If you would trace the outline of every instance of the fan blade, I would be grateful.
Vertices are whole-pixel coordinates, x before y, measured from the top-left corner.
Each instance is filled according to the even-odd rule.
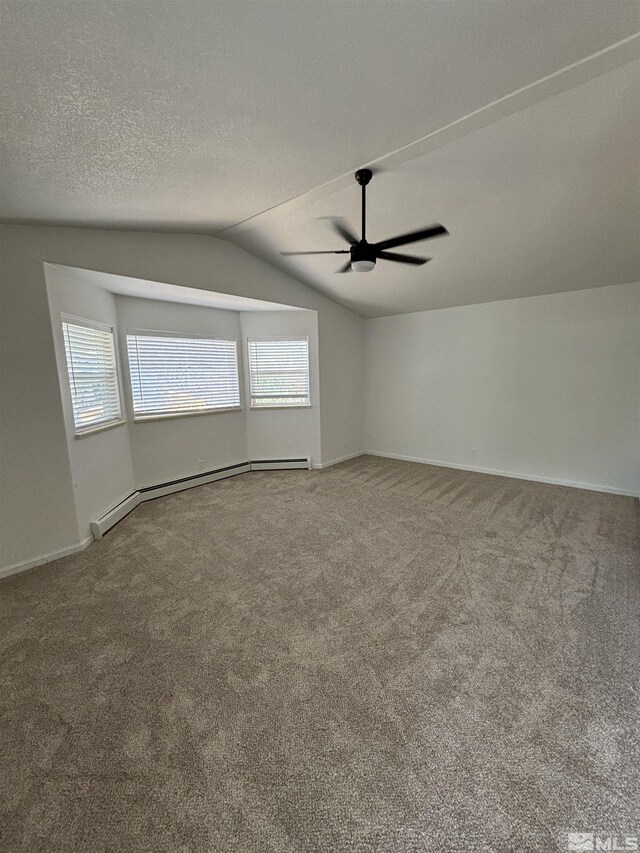
[[[390,248],[428,239],[439,236],[443,236],[449,233],[445,227],[439,224],[435,224],[427,228],[395,237],[373,244],[372,248],[376,250],[384,250]]]
[[[348,226],[344,222],[344,221],[336,217],[325,217],[334,231],[351,245],[358,243],[358,238],[353,234]]]
[[[320,251],[285,251],[279,253],[283,256],[310,255],[323,254],[342,254],[349,253],[349,250],[322,250]]]
[[[377,257],[385,260],[414,265],[422,265],[431,260],[431,258],[424,258],[402,254],[382,251],[377,253]]]
[[[351,260],[348,262],[342,267],[335,272],[339,273],[344,273],[351,272]]]

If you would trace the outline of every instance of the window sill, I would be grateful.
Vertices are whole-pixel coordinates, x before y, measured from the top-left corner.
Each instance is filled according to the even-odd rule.
[[[168,413],[164,413],[145,415],[134,415],[133,422],[137,424],[153,421],[164,420],[171,420],[181,418],[208,415],[212,415],[231,412],[238,412],[242,411],[242,406],[232,407],[189,412]]]
[[[120,420],[98,425],[94,427],[90,427],[84,430],[75,433],[75,438],[80,439],[117,427],[122,426],[126,424],[126,420]]]
[[[304,409],[308,409],[312,408],[312,404],[298,404],[294,405],[289,405],[267,406],[251,406],[250,409],[252,412],[259,411],[287,410]]]

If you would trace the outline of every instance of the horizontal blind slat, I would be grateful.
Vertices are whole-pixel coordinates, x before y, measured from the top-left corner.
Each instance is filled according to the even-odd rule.
[[[120,420],[122,414],[118,381],[113,331],[100,329],[63,321],[63,334],[71,394],[75,431]]]
[[[308,340],[302,340],[249,340],[249,366],[251,397],[252,406],[266,406],[309,405],[309,379]]]
[[[239,407],[240,403],[236,340],[198,339],[141,334],[127,335],[127,345],[134,411],[138,415],[163,414],[177,414]]]

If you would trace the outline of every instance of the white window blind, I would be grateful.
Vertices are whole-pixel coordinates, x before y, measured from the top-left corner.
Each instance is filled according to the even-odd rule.
[[[251,407],[258,408],[296,406],[306,406],[310,405],[308,339],[287,340],[281,339],[248,339]]]
[[[112,329],[80,320],[71,322],[63,320],[63,332],[72,403],[75,430],[77,434],[101,426],[120,421],[122,416],[113,333]]]
[[[138,418],[166,415],[192,414],[201,412],[240,408],[240,401],[236,341],[185,337],[154,333],[137,332],[126,335],[134,414]]]

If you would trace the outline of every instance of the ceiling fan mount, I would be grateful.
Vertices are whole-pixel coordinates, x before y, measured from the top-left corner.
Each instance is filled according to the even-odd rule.
[[[366,188],[373,176],[373,170],[366,168],[355,171],[356,182],[362,187],[361,228],[362,237],[358,240],[351,230],[338,219],[331,220],[334,231],[350,245],[350,249],[331,250],[280,252],[284,256],[323,254],[350,254],[350,260],[336,272],[342,273],[351,271],[368,272],[374,269],[378,259],[413,265],[422,265],[432,259],[389,252],[387,249],[440,236],[445,236],[449,233],[445,227],[439,224],[375,243],[369,243],[366,238]]]
[[[365,168],[355,171],[355,177],[356,181],[362,186],[366,186],[370,182],[373,175],[372,170]]]

